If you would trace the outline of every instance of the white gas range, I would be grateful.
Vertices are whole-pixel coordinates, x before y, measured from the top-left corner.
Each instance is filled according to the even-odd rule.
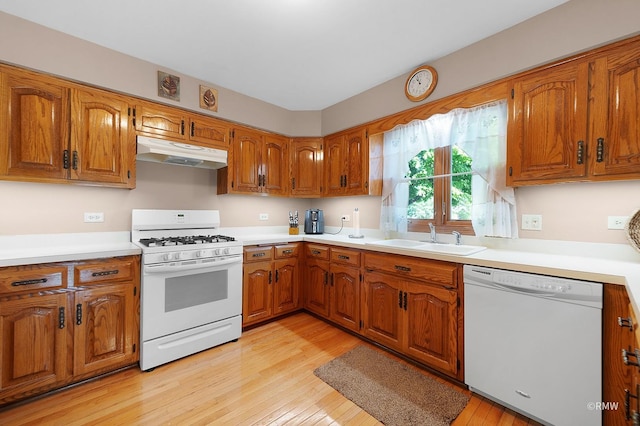
[[[220,218],[218,210],[154,210],[134,209],[132,213],[132,242],[142,248],[141,299],[141,343],[140,366],[145,371],[174,360],[240,338],[242,325],[242,243],[231,237],[219,235]]]

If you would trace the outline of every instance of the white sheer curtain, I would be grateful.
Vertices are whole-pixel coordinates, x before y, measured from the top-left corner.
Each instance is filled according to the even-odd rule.
[[[517,238],[517,221],[514,190],[505,185],[507,104],[505,100],[467,109],[455,109],[446,114],[437,114],[426,120],[418,120],[395,128],[384,135],[384,149],[383,186],[381,217],[381,228],[386,231],[407,232],[407,214],[409,183],[405,178],[409,170],[409,161],[422,150],[456,145],[464,151],[472,158],[472,195],[473,199],[472,222],[476,236],[487,236]]]

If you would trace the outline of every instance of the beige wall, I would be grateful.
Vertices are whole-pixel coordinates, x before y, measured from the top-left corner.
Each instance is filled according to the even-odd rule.
[[[356,206],[361,210],[361,227],[378,228],[380,197],[352,197],[321,200],[299,200],[282,198],[226,195],[217,197],[215,172],[204,170],[139,162],[137,170],[137,188],[132,190],[0,181],[0,235],[17,234],[130,230],[131,208],[216,208],[221,210],[222,226],[286,225],[288,209],[302,211],[312,206],[324,209],[328,226],[338,226],[340,214],[350,214]],[[640,14],[640,3],[636,0],[573,0],[556,9],[439,60],[434,64],[440,73],[438,87],[430,99],[435,99],[568,54],[624,37],[638,31],[637,18]],[[157,66],[0,13],[0,57],[0,61],[14,63],[157,101],[155,82]],[[543,232],[520,232],[523,238],[625,243],[624,232],[606,230],[606,215],[627,215],[640,206],[640,181],[584,184],[550,185],[516,189],[519,213],[543,214]],[[291,112],[219,87],[220,111],[215,116],[292,136],[325,134],[416,106],[404,98],[402,87],[406,76],[402,76],[322,111]],[[199,81],[181,75],[182,99],[178,106],[200,112],[196,97]],[[106,221],[101,224],[83,224],[83,212],[103,211]],[[269,213],[270,221],[258,221],[258,213]],[[215,87],[215,82],[204,82]]]

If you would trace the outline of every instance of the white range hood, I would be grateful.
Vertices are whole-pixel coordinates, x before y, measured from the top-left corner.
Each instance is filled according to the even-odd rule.
[[[158,139],[151,138],[143,136],[137,136],[137,152],[136,159],[139,161],[146,161],[192,167],[212,169],[218,169],[227,166],[227,151],[221,149],[217,149]]]

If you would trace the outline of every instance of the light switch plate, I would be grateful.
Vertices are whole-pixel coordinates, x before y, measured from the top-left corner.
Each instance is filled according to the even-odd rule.
[[[267,213],[260,213],[259,216],[259,220],[264,221],[268,220],[269,218],[269,214]]]

